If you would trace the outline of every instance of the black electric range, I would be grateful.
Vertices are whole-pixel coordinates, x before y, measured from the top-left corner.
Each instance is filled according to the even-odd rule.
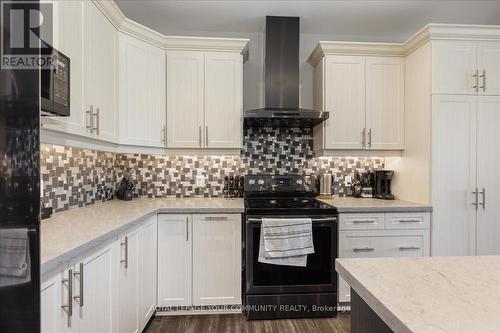
[[[299,175],[247,175],[245,179],[244,189],[245,205],[244,252],[244,262],[243,266],[245,279],[244,295],[246,319],[262,319],[332,317],[336,315],[337,295],[337,274],[334,267],[334,262],[337,257],[338,211],[335,207],[316,201],[317,189],[314,179]],[[286,266],[258,262],[261,222],[266,217],[283,219],[284,223],[291,218],[311,218],[313,239],[315,252],[308,255],[306,267]]]

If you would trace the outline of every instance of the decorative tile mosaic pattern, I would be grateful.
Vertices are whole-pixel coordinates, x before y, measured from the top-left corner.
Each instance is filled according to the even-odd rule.
[[[140,154],[121,154],[43,144],[41,151],[41,170],[44,192],[43,201],[54,208],[56,212],[75,207],[79,207],[106,200],[115,189],[118,182],[124,174],[132,174],[136,182],[136,192],[137,196],[156,197],[205,197],[222,196],[223,182],[225,176],[265,173],[281,174],[292,173],[317,174],[328,172],[334,174],[334,193],[340,196],[348,195],[348,189],[345,185],[345,176],[354,177],[355,172],[364,172],[384,167],[384,158],[344,157],[314,157],[312,132],[311,128],[290,128],[286,129],[264,128],[247,128],[244,133],[243,149],[240,156],[167,156]],[[206,187],[196,187],[196,175],[204,175],[206,179]]]

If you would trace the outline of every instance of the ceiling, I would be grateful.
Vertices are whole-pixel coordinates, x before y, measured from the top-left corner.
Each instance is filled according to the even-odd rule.
[[[227,0],[223,1],[201,0],[174,1],[168,0],[114,0],[127,17],[148,27],[168,35],[177,35],[236,36],[240,33],[258,33],[264,31],[264,17],[268,15],[301,16],[301,30],[303,34],[325,35],[332,36],[335,40],[399,42],[404,41],[427,23],[500,24],[500,1],[462,0],[455,1],[403,0],[381,1],[376,0],[366,1],[304,1],[300,0],[276,1],[252,0],[254,1]]]

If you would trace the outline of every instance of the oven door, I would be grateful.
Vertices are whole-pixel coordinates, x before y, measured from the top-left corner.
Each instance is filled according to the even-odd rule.
[[[246,216],[245,243],[245,262],[246,294],[277,294],[331,292],[337,292],[337,274],[334,267],[334,263],[337,256],[337,236],[338,220],[336,216],[307,216],[312,218],[313,239],[315,254],[308,254],[307,267],[299,267],[268,264],[258,262],[261,222],[262,216]],[[306,216],[268,216],[274,218],[297,218]]]

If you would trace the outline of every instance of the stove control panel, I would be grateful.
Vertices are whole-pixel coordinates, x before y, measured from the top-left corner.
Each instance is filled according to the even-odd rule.
[[[248,175],[245,177],[244,190],[246,193],[259,192],[312,192],[316,191],[315,180],[308,176],[302,175]]]

